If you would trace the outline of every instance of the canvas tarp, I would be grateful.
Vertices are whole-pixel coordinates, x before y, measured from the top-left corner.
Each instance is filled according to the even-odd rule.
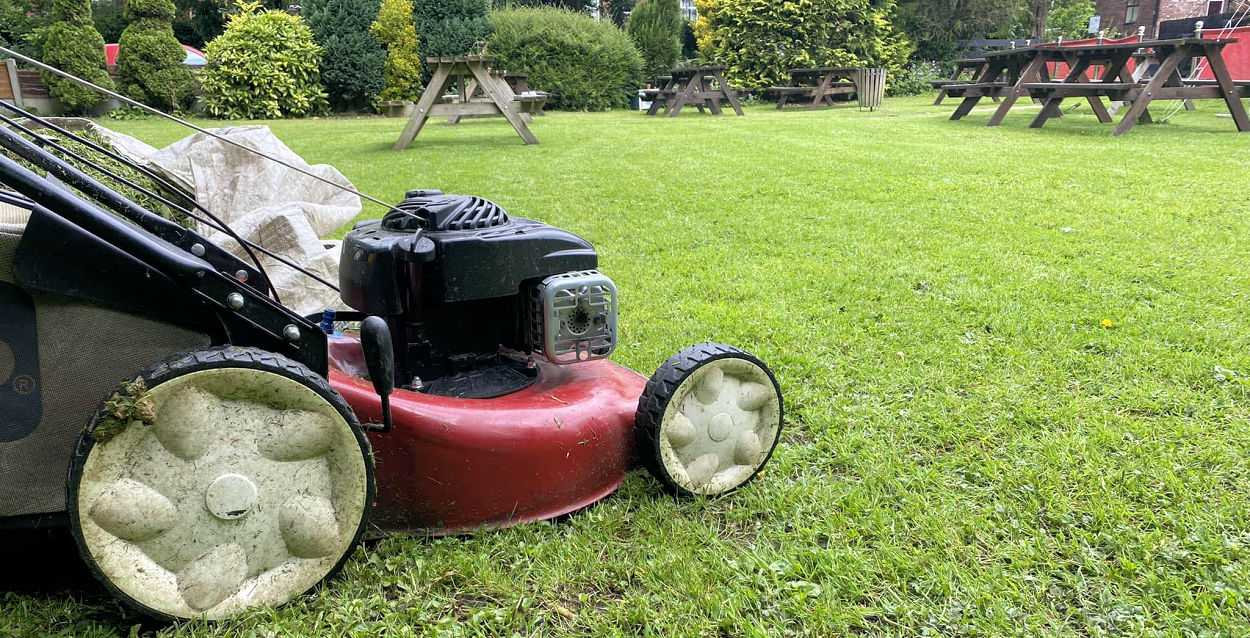
[[[146,164],[194,197],[203,206],[231,226],[236,233],[318,274],[329,282],[337,282],[339,243],[321,240],[358,216],[363,207],[359,196],[200,132],[158,150],[133,138],[96,126],[95,130],[107,137],[119,153]],[[342,305],[336,292],[273,259],[259,256],[283,303],[303,315]],[[310,172],[354,192],[354,186],[338,170],[328,165],[310,165],[285,145],[265,126],[242,126],[214,130],[216,134]],[[211,240],[245,260],[250,260],[235,241],[219,232],[205,228],[199,229]]]

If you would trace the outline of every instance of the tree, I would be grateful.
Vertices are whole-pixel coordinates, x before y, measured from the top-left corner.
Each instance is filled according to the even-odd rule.
[[[105,69],[104,40],[94,26],[90,0],[54,0],[53,10],[56,20],[49,28],[43,47],[44,62],[63,71],[107,89],[113,89],[115,85]],[[66,112],[74,114],[83,113],[103,101],[104,96],[92,89],[45,71],[41,73],[49,92],[50,97],[58,101]]]
[[[104,39],[106,43],[119,42],[121,34],[129,22],[117,0],[99,0],[92,3],[93,23]]]
[[[895,29],[890,20],[894,5],[893,0],[789,0],[774,2],[755,0],[696,0],[701,15],[694,28],[703,60],[725,65],[727,78],[732,83],[752,89],[760,89],[789,80],[787,69],[797,67],[840,66],[861,66],[884,67],[894,76],[900,72],[913,48],[909,40]]]
[[[624,27],[636,6],[636,0],[600,0],[600,18],[610,18],[617,26]]]
[[[627,31],[643,56],[645,77],[653,79],[659,77],[674,67],[681,52],[681,35],[683,23],[678,0],[644,0],[635,7],[628,20]]]
[[[43,58],[42,49],[49,25],[54,21],[54,17],[50,0],[0,0],[0,43],[19,52],[39,59]]]
[[[240,5],[240,13],[231,16],[223,34],[209,43],[206,52],[209,63],[202,76],[206,112],[211,116],[233,119],[257,119],[306,116],[322,112],[327,104],[319,76],[319,64],[323,51],[315,42],[311,31],[300,18],[277,10],[260,11],[259,2],[248,2]]]
[[[174,110],[188,106],[196,92],[196,85],[191,73],[184,64],[185,51],[174,35],[171,22],[176,10],[171,0],[126,0],[125,17],[130,23],[121,34],[117,62],[121,91],[130,98],[159,109]]]
[[[917,57],[930,60],[947,60],[955,58],[958,40],[997,37],[1007,37],[1020,16],[1024,4],[1023,0],[899,0],[897,14],[900,27],[917,41]]]
[[[1094,15],[1096,10],[1093,0],[1050,0],[1049,15],[1044,38],[1052,41],[1061,36],[1067,39],[1079,38],[1088,35],[1089,20]]]
[[[419,50],[419,40],[413,22],[412,0],[383,0],[377,19],[371,26],[371,33],[386,49],[386,59],[384,69],[384,81],[385,87],[378,97],[383,100],[415,100],[421,93],[423,67]]]
[[[370,32],[370,27],[378,15],[379,8],[376,0],[312,0],[305,6],[304,15],[316,41],[325,50],[320,65],[320,74],[333,105],[341,109],[357,109],[370,106],[373,100],[384,88],[383,71],[386,55],[378,41]]]
[[[490,6],[490,0],[414,0],[413,16],[425,57],[450,57],[466,55],[476,42],[485,40],[491,29],[487,16]]]

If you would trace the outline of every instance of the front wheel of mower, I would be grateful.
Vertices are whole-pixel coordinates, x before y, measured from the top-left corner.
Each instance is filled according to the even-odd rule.
[[[372,458],[367,441],[351,409],[321,376],[285,357],[253,348],[223,347],[197,351],[152,367],[104,402],[80,440],[71,464],[67,500],[72,532],[91,571],[118,597],[143,612],[165,620],[225,619],[253,607],[280,605],[308,591],[341,568],[362,534],[375,493]]]
[[[649,380],[640,399],[635,428],[639,453],[645,466],[668,490],[685,495],[720,495],[737,489],[755,477],[769,460],[780,437],[783,419],[782,399],[780,389],[770,369],[759,359],[734,347],[721,344],[707,343],[686,348],[666,361]]]

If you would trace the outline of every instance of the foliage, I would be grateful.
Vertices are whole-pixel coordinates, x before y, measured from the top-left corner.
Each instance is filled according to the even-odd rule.
[[[1048,41],[1054,41],[1061,37],[1065,39],[1074,39],[1088,36],[1089,19],[1095,14],[1096,9],[1093,0],[1047,0],[1049,8],[1044,38]],[[1016,32],[1028,33],[1021,24]]]
[[[627,25],[627,31],[635,43],[644,60],[644,73],[646,78],[653,79],[663,75],[674,67],[680,55],[682,46],[681,37],[683,24],[678,0],[644,0],[634,8]]]
[[[50,0],[0,0],[0,41],[4,46],[12,48],[20,53],[41,59],[43,43],[49,27],[53,21]]]
[[[260,11],[256,2],[242,4],[240,13],[230,17],[225,32],[209,44],[206,53],[209,63],[202,76],[206,112],[212,116],[233,119],[257,119],[308,116],[324,111],[328,103],[317,71],[323,50],[314,42],[312,32],[299,18],[277,10]]]
[[[1093,0],[898,0],[898,23],[917,43],[917,57],[924,59],[950,60],[958,56],[957,40],[992,38],[1031,38],[1039,16],[1044,17],[1046,22],[1044,38],[1053,41],[1058,37],[1075,38],[1085,36],[1089,19],[1095,12]]]
[[[942,66],[934,61],[918,61],[911,62],[890,84],[888,94],[892,96],[911,96],[932,92],[933,88],[929,81],[944,80],[950,77],[949,71],[944,70]]]
[[[495,12],[490,16],[494,32],[489,42],[489,51],[497,57],[497,67],[529,73],[529,84],[552,94],[550,104],[552,108],[570,110],[601,110],[626,107],[631,95],[643,82],[643,60],[627,34],[609,21],[598,21],[585,14],[554,8],[522,8]]]
[[[100,0],[92,2],[93,23],[106,43],[118,43],[122,33],[129,21],[125,17],[121,5],[115,0]]]
[[[132,426],[152,426],[156,419],[156,410],[143,377],[137,377],[132,381],[124,381],[120,389],[104,402],[99,419],[91,430],[92,437],[98,444],[105,444]]]
[[[190,106],[196,92],[196,84],[189,69],[184,65],[185,51],[174,35],[170,22],[176,9],[170,0],[127,0],[125,14],[130,23],[120,37],[117,63],[121,90],[129,98],[162,110],[176,110]]]
[[[698,47],[692,22],[682,20],[681,44],[682,48],[680,58],[684,60],[696,57],[698,51]]]
[[[56,20],[49,28],[42,48],[43,62],[107,89],[115,88],[113,82],[105,69],[104,40],[93,24],[90,0],[54,0],[53,9]],[[72,114],[83,113],[104,100],[104,96],[93,89],[82,86],[75,82],[47,72],[42,72],[43,79],[48,88],[50,97],[58,101],[66,112]]]
[[[384,70],[384,81],[385,87],[378,97],[382,100],[416,100],[421,93],[423,67],[420,54],[419,41],[414,25],[411,0],[383,0],[376,20],[370,28],[371,34],[387,49]]]
[[[491,24],[488,15],[491,0],[414,0],[413,16],[419,36],[424,56],[431,57],[464,56],[469,52],[474,43],[485,39],[490,32]]]
[[[760,89],[788,81],[787,69],[798,67],[834,66],[862,66],[885,67],[893,78],[900,71],[912,49],[911,43],[889,22],[894,0],[699,0],[700,17],[695,27],[701,57],[706,61],[726,65],[727,78],[731,83],[753,89]]]
[[[386,54],[378,40],[370,32],[370,26],[378,16],[379,0],[310,0],[304,7],[303,16],[313,33],[316,41],[324,50],[320,66],[320,77],[335,109],[354,110],[372,106],[374,100],[384,87],[383,72]]]
[[[600,15],[601,19],[611,19],[614,24],[621,27],[625,27],[629,18],[636,9],[637,5],[637,0],[600,0]]]
[[[224,30],[226,22],[225,12],[218,0],[174,0],[179,10],[179,19],[175,21],[175,31],[181,42],[199,48],[203,47],[221,34]],[[187,15],[193,16],[187,19]]]

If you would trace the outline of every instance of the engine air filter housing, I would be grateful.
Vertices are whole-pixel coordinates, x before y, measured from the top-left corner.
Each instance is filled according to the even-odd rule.
[[[608,358],[617,345],[617,292],[614,283],[602,273],[593,270],[568,273],[547,277],[532,289],[530,308],[530,344],[533,351],[543,355],[554,364],[563,365]]]

